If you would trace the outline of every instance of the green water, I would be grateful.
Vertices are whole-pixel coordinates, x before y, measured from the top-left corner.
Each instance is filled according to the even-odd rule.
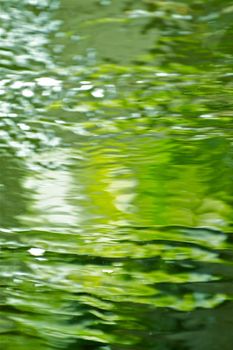
[[[232,238],[233,168],[233,78],[232,65],[233,5],[232,1],[198,0],[182,1],[128,0],[2,0],[0,4],[0,165],[0,349],[8,350],[233,350],[233,242]]]

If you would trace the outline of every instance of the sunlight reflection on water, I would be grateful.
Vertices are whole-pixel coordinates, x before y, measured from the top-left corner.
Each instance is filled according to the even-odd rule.
[[[187,350],[231,350],[232,338],[232,232],[232,107],[231,51],[227,45],[232,26],[230,19],[231,9],[224,1],[216,7],[214,2],[169,3],[110,1],[64,1],[11,0],[3,2],[0,17],[2,47],[0,51],[1,78],[0,83],[1,106],[0,137],[1,170],[0,175],[0,233],[1,283],[0,342],[4,350],[90,349],[95,350]],[[218,32],[223,25],[225,32]],[[213,44],[207,43],[207,36]]]

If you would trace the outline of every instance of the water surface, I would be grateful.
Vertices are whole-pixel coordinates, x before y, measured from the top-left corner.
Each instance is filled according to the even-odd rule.
[[[0,184],[0,301],[0,342],[2,350],[53,350],[57,349],[72,350],[232,350],[233,338],[232,230],[233,168],[232,93],[233,89],[232,58],[232,23],[233,9],[229,1],[172,1],[50,0],[7,0],[0,3],[0,96],[0,157],[1,161]]]

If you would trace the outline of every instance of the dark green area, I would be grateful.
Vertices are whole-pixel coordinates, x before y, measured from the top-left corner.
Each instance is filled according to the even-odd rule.
[[[232,233],[233,213],[233,101],[232,41],[233,29],[233,6],[229,1],[201,0],[180,1],[132,0],[6,0],[0,2],[0,165],[0,349],[6,350],[232,350],[233,344],[233,249]]]

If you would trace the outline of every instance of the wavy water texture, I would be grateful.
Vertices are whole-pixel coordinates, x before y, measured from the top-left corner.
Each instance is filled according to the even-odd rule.
[[[233,142],[232,113],[232,8],[227,1],[196,1],[182,2],[145,0],[141,1],[81,0],[7,0],[0,3],[0,76],[0,153],[1,161],[0,184],[0,342],[2,350],[56,350],[232,350],[232,297],[233,293],[232,274],[232,197]]]

